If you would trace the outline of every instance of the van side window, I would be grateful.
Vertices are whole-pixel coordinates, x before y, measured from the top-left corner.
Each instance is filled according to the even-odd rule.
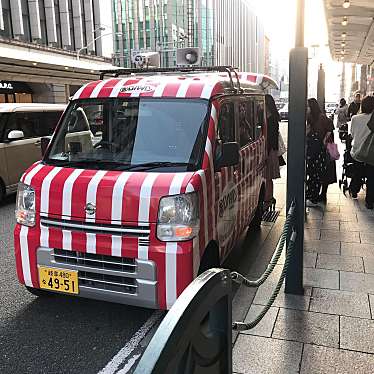
[[[222,143],[233,142],[235,141],[235,120],[234,103],[230,102],[226,103],[223,103],[220,109],[220,113],[218,123],[218,132],[217,137]]]
[[[37,123],[37,127],[35,128],[35,132],[39,138],[40,137],[52,135],[55,129],[62,114],[62,112],[57,112],[51,111],[49,112],[37,113],[40,115],[39,120]]]
[[[257,97],[256,98],[254,102],[254,113],[255,119],[254,136],[254,140],[256,140],[260,138],[263,133],[263,129],[265,121],[264,114],[264,109],[265,107],[263,98]]]
[[[5,132],[6,137],[10,131],[14,130],[18,130],[23,131],[24,139],[32,138],[37,137],[35,130],[37,128],[38,124],[37,125],[38,119],[34,112],[14,112],[10,117],[7,124]]]
[[[253,101],[245,99],[239,103],[239,119],[240,141],[240,146],[243,147],[250,143],[254,140],[254,131],[253,108]]]

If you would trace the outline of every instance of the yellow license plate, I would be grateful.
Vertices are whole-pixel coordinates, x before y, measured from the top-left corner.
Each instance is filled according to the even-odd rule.
[[[78,272],[69,270],[53,268],[39,266],[39,280],[40,288],[52,291],[67,293],[72,294],[79,294],[78,281]]]

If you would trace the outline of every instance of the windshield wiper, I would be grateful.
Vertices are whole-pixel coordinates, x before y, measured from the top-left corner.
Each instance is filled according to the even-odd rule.
[[[148,170],[161,167],[175,167],[182,166],[180,167],[186,166],[187,170],[192,167],[195,167],[195,164],[190,162],[170,162],[167,161],[163,162],[152,162],[142,163],[130,165],[125,168],[125,170],[131,170],[135,169],[140,168],[144,170]]]
[[[129,165],[129,163],[120,162],[118,161],[98,159],[88,159],[84,160],[49,160],[47,160],[57,166],[66,167],[90,167],[95,166],[94,169],[99,169],[102,167],[109,168],[112,170],[125,170]]]

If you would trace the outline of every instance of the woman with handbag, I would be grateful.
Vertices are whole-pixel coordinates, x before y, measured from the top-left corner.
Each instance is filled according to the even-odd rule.
[[[326,143],[333,143],[333,133],[334,127],[332,121],[327,118],[322,112],[316,99],[312,98],[308,100],[307,132],[306,189],[306,198],[314,205],[321,201],[326,201],[327,197],[327,191],[329,184],[337,182],[335,161],[327,151]]]
[[[351,194],[353,198],[357,198],[357,195],[361,188],[363,176],[364,173],[366,176],[366,193],[365,204],[368,209],[373,209],[374,199],[374,112],[374,96],[367,96],[362,101],[361,107],[362,113],[352,117],[351,128],[352,144],[351,155],[355,162],[355,167],[356,171],[351,181],[349,188]]]

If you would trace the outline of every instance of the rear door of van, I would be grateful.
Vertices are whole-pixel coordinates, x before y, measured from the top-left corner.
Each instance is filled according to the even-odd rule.
[[[239,211],[239,193],[238,188],[240,181],[240,165],[233,167],[222,167],[216,174],[219,187],[216,195],[218,207],[217,226],[217,234],[222,258],[226,257],[229,251],[234,245],[239,234],[237,226]],[[230,97],[221,102],[219,106],[219,114],[218,119],[216,147],[215,146],[216,157],[219,156],[221,145],[228,142],[235,142],[237,139],[237,109],[235,97]]]
[[[51,135],[62,113],[59,111],[35,111],[29,112],[23,111],[16,111],[11,114],[5,127],[4,137],[5,141],[4,146],[5,156],[7,165],[9,185],[17,184],[23,172],[33,163],[41,159],[41,137]],[[24,134],[24,138],[17,140],[7,142],[7,136],[11,130],[21,130]]]

